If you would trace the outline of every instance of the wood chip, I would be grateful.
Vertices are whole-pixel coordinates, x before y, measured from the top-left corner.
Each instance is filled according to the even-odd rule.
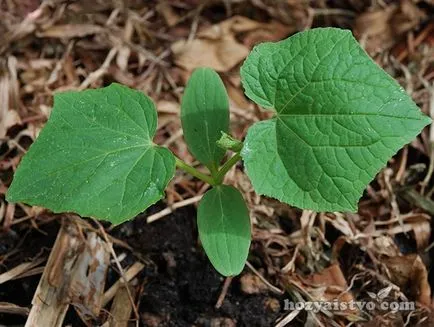
[[[105,242],[94,233],[89,233],[85,249],[78,257],[77,262],[72,273],[68,297],[71,304],[73,304],[82,317],[98,317],[101,307],[101,302],[105,284],[107,270],[109,265],[110,253]]]
[[[112,304],[111,309],[109,323],[110,321],[109,327],[127,327],[129,322],[130,317],[132,312],[132,304],[130,300],[126,286],[122,285],[118,290]],[[134,297],[135,295],[135,287],[129,287],[130,294]]]
[[[105,284],[106,274],[109,263],[109,251],[107,245],[95,232],[88,233],[87,240],[82,237],[87,232],[76,225],[72,220],[64,219],[46,266],[32,301],[32,308],[25,326],[32,327],[48,326],[53,327],[62,326],[69,305],[73,304],[83,321],[90,316],[94,318],[98,316],[101,306],[101,299]]]
[[[45,259],[38,259],[31,262],[27,262],[20,264],[19,265],[0,275],[0,284],[2,284],[8,281],[13,280],[18,278],[22,275],[31,270],[35,267],[41,264],[44,260]]]
[[[18,315],[27,316],[29,313],[29,309],[26,307],[21,307],[11,303],[4,302],[0,302],[0,313],[10,314],[14,315]]]
[[[25,327],[51,326],[53,327],[62,326],[63,321],[67,311],[69,304],[63,301],[64,292],[61,286],[65,277],[70,274],[68,272],[77,256],[80,246],[80,241],[78,237],[78,231],[68,225],[62,225],[57,237],[53,248],[50,255],[45,269],[33,298],[32,303],[32,308],[26,323]]]
[[[123,279],[121,278],[114,284],[104,293],[102,301],[102,306],[105,307],[111,300],[115,295],[117,293],[118,289],[124,285]],[[140,262],[135,262],[133,265],[126,270],[125,275],[124,277],[127,282],[131,281],[141,270],[143,270],[144,266],[145,265]]]
[[[41,32],[38,32],[37,35],[39,37],[64,38],[84,37],[89,35],[101,33],[104,29],[100,26],[91,24],[65,24],[63,25],[55,25],[48,28]]]

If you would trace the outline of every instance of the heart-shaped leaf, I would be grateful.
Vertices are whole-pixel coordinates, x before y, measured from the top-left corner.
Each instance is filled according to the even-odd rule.
[[[210,68],[199,68],[194,71],[189,80],[182,98],[181,109],[181,119],[184,136],[189,149],[195,158],[212,170],[216,168],[226,152],[215,144],[221,138],[221,131],[227,132],[229,128],[229,103],[227,94],[223,83],[218,74]]]
[[[276,115],[271,121],[257,123],[249,129],[242,153],[247,172],[257,193],[270,196],[298,207],[320,211],[356,210],[357,202],[366,186],[392,155],[404,145],[412,140],[431,120],[420,112],[416,105],[395,80],[374,63],[359,45],[349,31],[332,28],[319,28],[300,33],[280,42],[261,44],[255,47],[243,65],[241,71],[242,82],[247,96],[261,106],[274,109]]]
[[[168,150],[151,143],[157,127],[157,114],[153,102],[142,93],[117,84],[102,89],[60,93],[55,96],[53,111],[49,120],[23,159],[17,170],[12,184],[7,193],[7,200],[13,202],[21,201],[33,205],[43,206],[57,212],[73,211],[83,216],[90,216],[119,223],[133,217],[163,197],[165,187],[174,174],[175,168],[175,160],[173,154]]]
[[[244,200],[239,191],[231,186],[221,185],[215,187],[208,191],[201,200],[198,209],[197,220],[200,239],[207,255],[213,265],[218,272],[225,276],[229,276],[238,275],[242,270],[245,264],[248,254],[251,238],[250,220],[248,210]]]

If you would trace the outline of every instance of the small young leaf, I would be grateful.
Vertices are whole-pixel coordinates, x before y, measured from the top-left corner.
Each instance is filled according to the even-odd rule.
[[[164,196],[164,188],[175,173],[175,160],[173,154],[167,149],[154,145],[152,141],[157,125],[157,114],[153,102],[142,93],[117,84],[111,84],[108,88],[78,92],[66,92],[55,95],[53,112],[48,122],[23,159],[17,170],[12,184],[7,194],[7,200],[13,202],[21,201],[33,205],[44,206],[56,212],[72,211],[84,216],[90,216],[119,223],[133,217]]]
[[[194,71],[189,80],[182,98],[181,109],[181,120],[185,139],[189,149],[195,158],[208,167],[216,167],[220,162],[225,154],[224,150],[217,146],[216,142],[220,139],[221,131],[227,132],[229,128],[229,103],[227,94],[223,83],[218,74],[209,68],[199,68]]]
[[[359,45],[349,31],[332,28],[319,28],[297,34],[285,40],[275,43],[266,43],[256,46],[243,65],[241,71],[242,82],[247,96],[263,107],[275,109],[275,116],[271,121],[257,123],[250,128],[241,153],[248,174],[256,191],[296,206],[319,211],[357,210],[357,202],[366,186],[386,163],[388,159],[404,145],[412,140],[431,120],[420,112],[416,105],[395,80],[374,63]]]
[[[208,257],[215,268],[218,272],[225,276],[231,276],[239,274],[242,270],[248,255],[251,237],[251,231],[249,213],[243,198],[239,191],[231,186],[221,185],[213,188],[206,193],[200,202],[198,209],[198,222],[199,236]]]
[[[240,152],[243,146],[243,142],[236,139],[230,135],[224,132],[222,132],[221,138],[217,141],[217,145],[221,148],[226,150],[230,150],[236,152]]]

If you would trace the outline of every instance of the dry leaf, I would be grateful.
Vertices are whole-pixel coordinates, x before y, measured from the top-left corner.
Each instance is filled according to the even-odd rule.
[[[414,234],[415,239],[418,250],[423,250],[428,246],[431,234],[431,226],[430,222],[431,218],[428,214],[416,214],[409,217],[405,220],[405,223],[410,225]]]
[[[252,48],[255,44],[262,42],[273,42],[281,40],[296,32],[295,28],[291,26],[281,24],[277,22],[272,21],[271,23],[267,24],[262,24],[261,28],[258,28],[247,33],[243,39],[243,44],[247,46],[248,48]]]
[[[363,40],[366,38],[366,43],[365,48],[370,53],[376,53],[381,51],[387,49],[395,43],[397,38],[409,30],[419,25],[422,20],[426,18],[426,14],[412,2],[408,0],[404,0],[399,4],[393,3],[384,8],[363,13],[356,18],[354,31],[355,35]]]
[[[268,291],[268,288],[264,283],[258,276],[251,273],[247,273],[242,275],[240,279],[241,289],[244,293],[249,294],[255,294],[264,293]]]
[[[264,25],[257,22],[241,16],[235,16],[199,32],[198,38],[190,41],[182,40],[175,42],[172,46],[172,50],[175,56],[175,61],[177,65],[190,71],[198,67],[204,66],[212,68],[220,72],[227,72],[244,59],[249,54],[249,48],[237,41],[235,37],[237,33],[246,32],[260,28]]]
[[[171,27],[175,25],[179,22],[180,18],[175,12],[171,6],[165,1],[160,1],[156,6],[156,10],[161,14],[169,27]]]
[[[190,42],[184,41],[178,41],[172,45],[172,50],[175,55],[175,60],[176,64],[190,71],[198,67],[204,66],[212,68],[220,72],[226,72],[230,70],[248,55],[249,51],[246,47],[238,43],[233,36],[229,35],[218,40],[196,39]]]
[[[43,31],[37,33],[38,38],[39,37],[66,38],[84,37],[93,34],[98,34],[102,32],[103,28],[97,25],[91,24],[65,24],[63,25],[55,25],[48,28]]]
[[[240,87],[236,87],[229,83],[226,86],[229,98],[234,103],[236,107],[244,109],[251,107],[252,107],[252,104],[248,101],[247,100],[243,92]],[[232,105],[231,108],[232,110]]]
[[[257,29],[262,27],[265,25],[253,20],[240,16],[234,16],[218,24],[212,26],[206,29],[199,32],[198,36],[202,38],[206,38],[210,39],[217,40],[229,34],[233,34],[234,35],[238,33],[243,33]]]
[[[400,254],[399,248],[398,247],[392,238],[388,235],[381,235],[381,236],[374,238],[374,241],[371,248],[377,255],[386,255],[390,257],[392,256],[396,256]]]
[[[310,293],[313,294],[314,300],[330,302],[336,300],[348,303],[355,300],[350,291],[347,291],[348,285],[339,264],[335,263],[315,274],[309,276],[302,281],[307,287],[312,286]],[[349,307],[345,312],[355,314]],[[322,286],[322,288],[317,289]]]
[[[408,255],[381,259],[389,270],[390,274],[390,280],[404,290],[408,290],[412,297],[424,305],[429,306],[431,302],[431,291],[428,279],[428,275],[426,267],[419,256],[415,254]]]

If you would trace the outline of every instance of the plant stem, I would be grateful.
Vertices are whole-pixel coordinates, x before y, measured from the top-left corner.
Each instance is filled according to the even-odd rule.
[[[212,177],[203,173],[199,171],[195,168],[189,165],[177,157],[175,155],[176,165],[176,166],[195,177],[211,185],[216,185],[216,183]]]
[[[211,174],[212,178],[216,178],[215,177],[218,172],[218,167],[215,163],[211,163],[207,168],[208,168]]]
[[[224,177],[229,170],[241,159],[241,155],[238,153],[237,153],[233,156],[223,164],[215,176],[215,183],[218,185],[222,183]]]

